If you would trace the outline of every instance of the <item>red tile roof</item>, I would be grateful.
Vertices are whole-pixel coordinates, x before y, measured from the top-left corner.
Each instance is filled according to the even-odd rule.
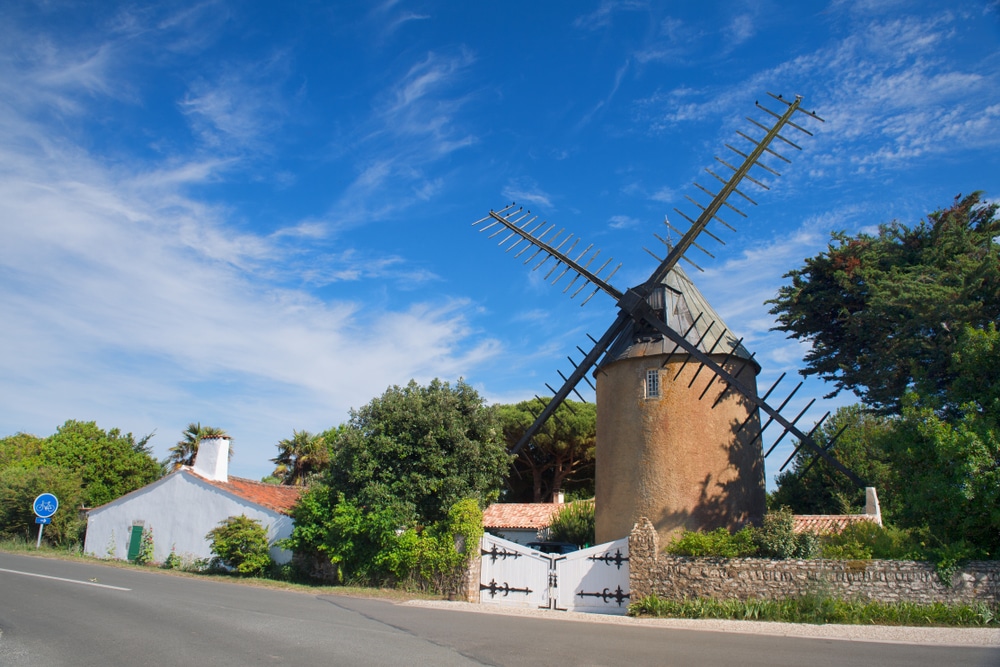
[[[536,529],[547,528],[551,523],[553,515],[567,503],[498,503],[487,507],[483,514],[483,523],[485,528],[515,528]]]
[[[200,479],[211,485],[251,502],[277,512],[288,515],[295,504],[304,491],[306,487],[269,484],[232,476],[228,476],[228,482],[223,482],[207,479],[198,475]]]
[[[876,522],[876,516],[865,514],[855,515],[794,515],[793,531],[797,533],[810,532],[818,534],[841,533],[849,524],[864,521]]]

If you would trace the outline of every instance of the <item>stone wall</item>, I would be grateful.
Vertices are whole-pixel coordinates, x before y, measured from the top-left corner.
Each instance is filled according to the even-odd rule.
[[[457,600],[476,603],[480,602],[480,586],[482,566],[482,558],[481,554],[480,543],[477,543],[477,548],[459,584],[459,590],[453,597]]]
[[[635,601],[652,594],[665,599],[702,598],[729,599],[779,599],[815,594],[837,598],[920,603],[942,602],[947,603],[1000,602],[1000,561],[974,561],[954,575],[950,587],[942,584],[933,566],[925,562],[872,560],[840,561],[827,560],[701,559],[659,555],[659,538],[651,522],[644,518],[634,526],[629,539],[629,556],[631,599]]]

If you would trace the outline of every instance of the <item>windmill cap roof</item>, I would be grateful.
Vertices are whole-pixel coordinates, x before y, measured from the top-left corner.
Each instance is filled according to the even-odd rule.
[[[706,354],[728,355],[732,351],[734,357],[752,362],[758,373],[760,366],[722,319],[682,269],[675,266],[663,280],[662,301],[666,323],[672,329],[682,334],[686,332],[685,339]],[[636,340],[636,324],[631,322],[608,351],[606,363],[626,358],[670,354],[683,354],[682,350],[675,350],[675,344],[667,338],[658,335]]]

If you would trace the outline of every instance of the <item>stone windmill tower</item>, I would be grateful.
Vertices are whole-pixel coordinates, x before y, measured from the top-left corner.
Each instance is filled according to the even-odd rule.
[[[482,232],[493,230],[490,238],[503,235],[498,244],[537,270],[550,263],[545,279],[557,283],[569,273],[572,277],[562,292],[567,293],[579,282],[571,298],[593,285],[584,305],[599,291],[613,298],[619,311],[611,325],[579,362],[570,360],[574,367],[548,402],[539,399],[539,414],[511,452],[520,451],[568,396],[580,381],[595,373],[598,414],[596,500],[598,543],[625,537],[640,515],[651,519],[663,539],[680,529],[732,528],[760,518],[764,510],[763,460],[789,432],[799,441],[795,451],[805,446],[863,488],[865,483],[830,454],[833,442],[822,448],[810,437],[826,416],[806,434],[795,425],[812,403],[790,421],[780,413],[801,385],[796,386],[776,410],[767,400],[784,375],[761,398],[756,387],[758,364],[712,309],[677,264],[682,259],[701,270],[686,254],[694,247],[712,257],[698,242],[703,236],[725,244],[708,226],[713,222],[735,231],[719,214],[723,208],[746,217],[729,199],[734,195],[751,204],[756,203],[738,187],[746,180],[768,190],[762,173],[781,175],[763,160],[790,162],[770,145],[776,140],[796,150],[798,146],[780,133],[787,127],[808,135],[812,134],[791,120],[797,114],[822,122],[818,116],[801,108],[801,97],[791,101],[768,94],[785,109],[779,114],[757,103],[770,123],[747,118],[764,135],[758,138],[740,131],[743,149],[725,145],[742,160],[739,167],[719,158],[715,159],[733,172],[728,179],[706,169],[722,186],[718,193],[695,182],[697,188],[712,198],[707,205],[686,197],[701,212],[695,219],[674,208],[691,226],[683,233],[664,221],[681,239],[674,245],[658,237],[669,248],[665,258],[656,257],[658,265],[645,282],[621,292],[609,282],[621,265],[608,270],[613,260],[599,261],[592,244],[579,251],[580,240],[512,204],[473,223]],[[775,422],[784,429],[764,454],[762,432]]]
[[[765,486],[763,454],[759,438],[760,426],[755,405],[713,380],[713,374],[702,372],[679,347],[653,328],[632,321],[596,368],[597,426],[596,496],[601,499],[595,508],[599,543],[627,535],[633,524],[645,515],[664,537],[677,530],[739,529],[743,524],[760,522],[765,510]],[[674,268],[648,298],[656,314],[672,329],[685,333],[685,339],[734,375],[742,377],[745,387],[756,394],[755,378],[760,368],[679,266]]]

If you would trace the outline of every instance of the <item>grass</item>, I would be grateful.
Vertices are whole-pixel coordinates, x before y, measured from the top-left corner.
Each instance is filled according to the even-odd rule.
[[[356,586],[334,586],[284,581],[260,577],[247,577],[215,572],[197,572],[181,569],[165,569],[157,564],[139,565],[132,562],[114,559],[103,559],[83,554],[81,545],[60,548],[44,545],[36,550],[34,541],[15,538],[0,540],[0,552],[13,553],[34,557],[64,560],[179,577],[194,578],[264,588],[306,593],[313,595],[333,595],[405,601],[417,599],[441,599],[442,596],[416,591],[392,588],[379,588]]]
[[[630,605],[629,615],[668,618],[745,620],[817,624],[837,624],[936,627],[1000,627],[1000,609],[985,603],[953,605],[942,604],[889,603],[870,601],[852,601],[816,596],[808,596],[783,600],[725,600],[703,599],[665,600],[652,595]]]

